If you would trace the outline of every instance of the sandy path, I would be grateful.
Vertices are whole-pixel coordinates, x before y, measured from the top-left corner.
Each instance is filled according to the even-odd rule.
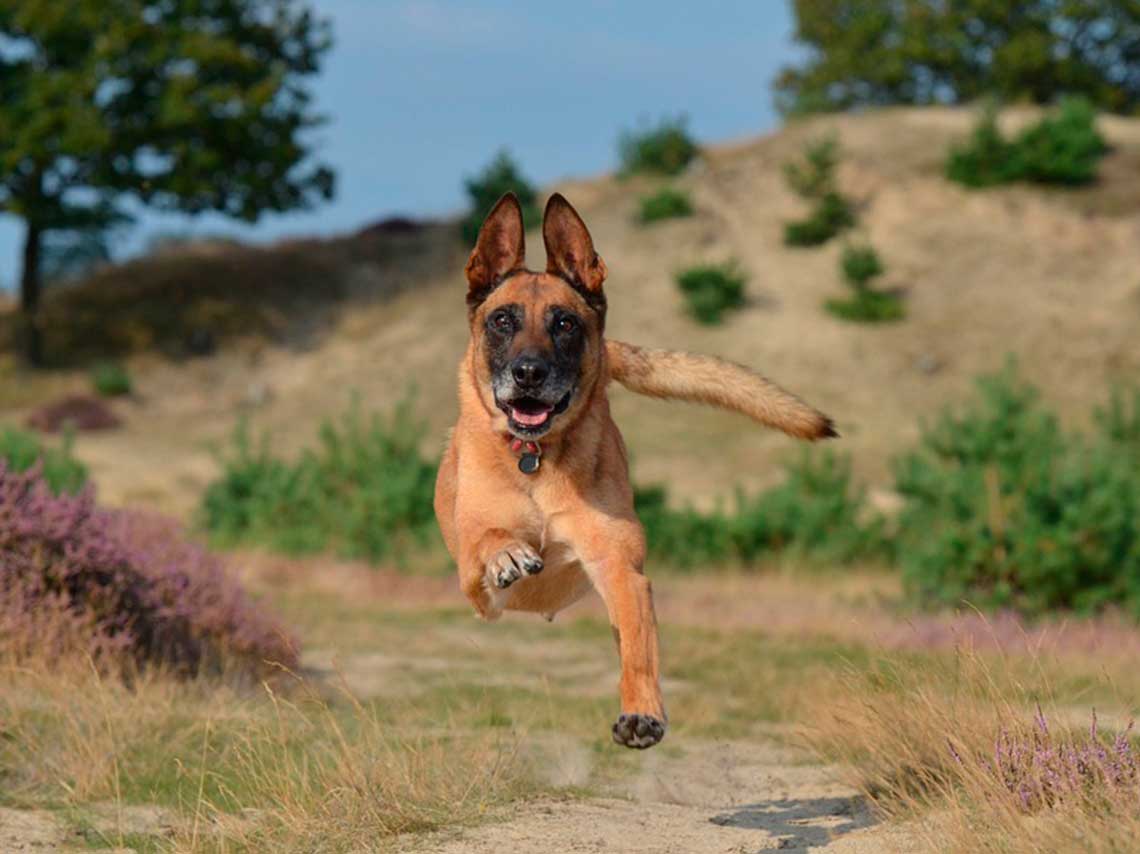
[[[903,829],[881,825],[854,791],[837,781],[834,769],[805,763],[803,755],[774,743],[720,743],[689,744],[681,757],[652,751],[645,754],[643,772],[613,787],[602,797],[580,800],[541,800],[516,806],[480,827],[406,839],[398,848],[403,852],[440,852],[444,854],[525,854],[529,852],[628,852],[632,854],[737,854],[769,850],[860,852],[914,851],[916,846]]]

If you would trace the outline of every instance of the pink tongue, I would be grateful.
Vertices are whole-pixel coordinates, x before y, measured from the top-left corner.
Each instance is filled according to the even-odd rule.
[[[538,426],[546,422],[549,416],[549,410],[545,410],[535,413],[525,413],[516,408],[512,408],[512,418],[518,423],[525,426]]]

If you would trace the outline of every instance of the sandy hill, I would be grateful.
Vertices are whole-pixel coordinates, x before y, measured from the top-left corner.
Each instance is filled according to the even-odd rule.
[[[945,181],[940,168],[948,144],[967,133],[974,116],[963,110],[901,109],[811,120],[759,139],[713,148],[677,182],[695,198],[697,216],[644,228],[633,221],[637,197],[656,182],[603,177],[558,185],[586,218],[611,274],[609,335],[638,343],[711,352],[756,367],[834,416],[844,437],[835,447],[852,455],[857,472],[873,489],[889,485],[889,457],[915,439],[919,421],[969,393],[973,376],[997,368],[1011,352],[1064,415],[1080,421],[1112,381],[1140,377],[1140,121],[1104,118],[1101,128],[1113,147],[1096,188],[1051,192],[1025,186],[971,193]],[[465,252],[449,227],[379,230],[336,242],[295,243],[269,250],[231,249],[202,267],[186,254],[149,259],[103,274],[109,280],[151,278],[171,266],[232,290],[248,286],[250,257],[271,285],[281,275],[308,298],[282,302],[291,318],[275,334],[239,338],[206,357],[182,361],[147,355],[133,359],[139,398],[120,406],[128,426],[123,431],[82,437],[77,445],[106,499],[186,513],[217,470],[209,447],[226,439],[240,414],[271,430],[279,447],[293,450],[312,440],[321,419],[342,411],[355,390],[368,408],[386,409],[415,386],[427,447],[438,447],[454,415],[455,366],[466,339],[462,268]],[[792,441],[735,417],[689,406],[651,402],[615,389],[615,413],[631,447],[637,480],[664,482],[700,503],[778,478],[778,461],[797,451]],[[837,129],[845,152],[840,183],[860,203],[862,225],[890,268],[884,284],[906,290],[909,319],[894,326],[847,325],[822,312],[821,302],[843,290],[837,273],[838,243],[814,251],[783,247],[781,223],[804,212],[783,182],[781,164],[798,154],[806,139]],[[750,275],[748,306],[719,327],[701,327],[685,316],[671,275],[691,262],[737,259]],[[83,379],[59,374],[37,383],[54,391]],[[543,265],[541,237],[529,234],[530,267]],[[16,395],[2,419],[21,418],[30,397]],[[336,298],[317,299],[323,287]],[[1008,115],[1013,124],[1032,114]]]

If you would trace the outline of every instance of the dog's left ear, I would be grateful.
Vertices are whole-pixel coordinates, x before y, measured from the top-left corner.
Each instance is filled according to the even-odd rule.
[[[583,221],[571,205],[561,194],[556,193],[549,199],[544,213],[543,234],[547,257],[547,272],[561,277],[593,294],[600,294],[607,272],[605,264],[594,250],[592,239]]]

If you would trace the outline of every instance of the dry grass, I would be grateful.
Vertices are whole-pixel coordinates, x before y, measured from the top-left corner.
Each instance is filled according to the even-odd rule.
[[[115,845],[137,834],[131,815],[141,807],[170,814],[170,828],[148,844],[172,850],[369,850],[396,834],[474,822],[491,807],[519,795],[526,776],[511,738],[496,730],[476,731],[444,717],[436,730],[426,731],[417,711],[391,702],[383,708],[359,702],[343,689],[327,696],[300,678],[253,694],[214,681],[186,682],[156,673],[135,679],[130,685],[81,667],[50,668],[40,665],[2,668],[0,766],[4,771],[4,805],[59,810],[71,825],[82,825],[93,810],[110,815],[94,841]]]
[[[1026,852],[1130,850],[1140,826],[1140,779],[1112,782],[1096,761],[1081,760],[1081,785],[1038,801],[1021,790],[1041,785],[1045,769],[1025,766],[1010,774],[1007,745],[1015,744],[1031,753],[1047,747],[1052,755],[1091,744],[1088,729],[1093,707],[1110,708],[1108,733],[1120,733],[1140,703],[1140,682],[1125,655],[1108,662],[1027,654],[1000,656],[962,647],[951,656],[912,658],[886,655],[868,668],[848,669],[831,701],[806,710],[805,739],[823,756],[846,767],[850,781],[870,798],[883,815],[895,820],[911,820],[928,850]],[[1036,719],[1051,721],[1047,737]],[[1113,755],[1112,740],[1101,735],[1100,740]]]
[[[457,607],[443,610],[443,585],[423,579],[365,581],[363,568],[344,565],[304,576],[275,562],[253,577],[309,643],[304,669],[275,685],[253,688],[225,680],[180,681],[154,672],[123,683],[81,666],[7,665],[0,671],[0,764],[4,783],[0,806],[53,810],[61,822],[103,845],[129,844],[139,850],[256,851],[384,850],[397,834],[419,834],[527,812],[523,802],[546,793],[582,794],[646,772],[646,756],[612,747],[607,730],[615,709],[616,661],[606,622],[592,606],[552,624],[516,616],[488,626]],[[1000,730],[1025,736],[1039,702],[1058,733],[1085,729],[1092,706],[1112,730],[1140,704],[1140,678],[1132,671],[1137,631],[1110,620],[1020,631],[963,614],[957,646],[920,628],[924,618],[894,614],[891,580],[877,575],[802,577],[789,568],[785,574],[707,579],[658,578],[670,736],[657,751],[672,759],[699,743],[764,744],[776,734],[807,742],[826,762],[839,764],[886,818],[922,838],[924,850],[1080,850],[1079,833],[1109,851],[1138,821],[1123,798],[1089,797],[1027,815],[985,764]],[[160,810],[164,829],[139,829],[138,811]],[[1090,639],[1100,634],[1104,643],[1052,643],[1053,637]],[[993,640],[974,642],[987,629]]]

